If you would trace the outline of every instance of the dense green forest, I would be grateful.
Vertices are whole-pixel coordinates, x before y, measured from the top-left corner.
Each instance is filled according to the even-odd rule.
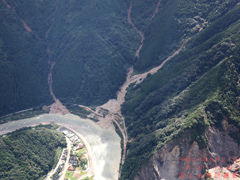
[[[23,180],[38,179],[42,178],[45,175],[51,170],[55,162],[55,156],[58,148],[62,148],[66,146],[66,141],[64,135],[60,132],[55,130],[55,126],[50,125],[44,126],[40,125],[33,128],[32,127],[24,128],[18,130],[14,132],[7,134],[6,136],[0,137],[0,155],[1,159],[0,168],[0,179],[19,179]]]
[[[51,103],[50,95],[48,91],[47,79],[48,69],[47,57],[46,55],[44,46],[35,39],[34,39],[32,35],[25,30],[23,25],[17,16],[0,0],[0,77],[0,116],[9,113],[37,106],[42,103],[47,102]]]
[[[11,9],[2,0],[0,3],[0,116],[17,111],[33,107],[40,111],[42,105],[48,105],[53,102],[48,89],[48,74],[50,67],[50,62],[56,62],[53,71],[53,91],[60,100],[77,114],[86,117],[86,109],[79,108],[73,104],[92,105],[100,105],[115,97],[117,92],[126,79],[127,68],[134,66],[134,74],[144,72],[160,64],[184,44],[186,44],[182,51],[165,64],[156,74],[150,75],[140,84],[131,84],[128,88],[122,110],[127,128],[128,136],[132,141],[127,144],[127,156],[121,172],[121,179],[133,179],[141,166],[160,148],[170,140],[188,131],[195,129],[192,138],[202,149],[207,144],[203,134],[208,126],[213,125],[220,128],[221,121],[224,119],[240,128],[240,19],[240,0],[159,0],[92,0],[88,1],[80,0],[6,0]],[[34,129],[28,128],[1,139],[1,146],[9,150],[1,153],[8,153],[11,160],[5,159],[8,168],[0,171],[0,177],[8,177],[12,171],[19,172],[19,177],[30,177],[37,178],[43,175],[52,166],[53,160],[49,164],[35,150],[25,151],[16,160],[13,149],[17,143],[24,143],[32,138],[38,139],[40,133],[50,142],[50,149],[54,149],[65,144],[61,141],[54,143],[47,137],[56,137],[52,130]],[[141,43],[141,37],[139,31],[145,36],[139,58],[135,54]],[[38,142],[32,141],[30,145],[45,149],[47,145],[39,146],[43,142],[41,138]],[[21,160],[21,156],[30,158],[25,164]],[[47,157],[54,157],[54,151],[49,152]],[[134,25],[128,22],[129,14]],[[32,168],[20,169],[29,164]],[[15,141],[10,137],[23,138]],[[20,163],[13,167],[15,161]],[[127,14],[130,6],[131,13]]]
[[[76,0],[69,3],[66,1],[59,2],[57,5],[56,17],[50,33],[49,38],[51,43],[52,55],[58,62],[54,69],[54,78],[53,87],[58,97],[63,100],[70,101],[76,103],[88,105],[105,103],[108,99],[116,97],[116,93],[124,82],[126,78],[126,71],[135,61],[135,51],[140,40],[139,36],[127,21],[127,9],[123,1],[115,0],[110,1],[106,0],[99,1],[95,0],[90,2]]]
[[[137,85],[133,84],[129,87],[125,98],[126,102],[123,104],[122,111],[126,119],[126,124],[128,128],[129,138],[134,138],[134,141],[128,144],[128,157],[123,167],[121,179],[133,179],[137,171],[141,166],[145,162],[161,147],[167,142],[185,132],[192,129],[197,129],[193,135],[193,140],[197,141],[200,147],[206,146],[206,140],[203,135],[207,126],[212,125],[220,127],[222,119],[228,119],[228,122],[240,127],[240,114],[239,110],[240,104],[240,90],[239,86],[240,78],[240,30],[240,23],[239,19],[240,15],[240,6],[237,6],[216,19],[203,30],[189,40],[185,49],[168,63],[154,75],[150,75],[142,83]]]
[[[0,96],[1,100],[0,107],[0,115],[2,115],[20,110],[45,104],[50,104],[52,101],[48,89],[47,78],[50,65],[48,62],[49,59],[56,62],[53,72],[53,88],[57,97],[64,102],[76,103],[85,105],[100,104],[106,102],[109,98],[114,98],[121,84],[125,81],[127,69],[136,61],[135,52],[141,38],[127,21],[127,8],[125,2],[116,0],[112,1],[102,1],[92,0],[91,2],[75,0],[68,1],[64,0],[37,1],[33,0],[19,1],[8,0],[6,1],[15,11],[14,13],[4,2],[0,1],[0,66],[1,79],[0,80]],[[28,26],[32,31],[28,33],[19,18],[24,20]]]
[[[159,8],[157,15],[151,20],[152,15],[154,10],[153,7],[156,8],[158,0],[149,0],[145,1],[139,0],[134,0],[133,3],[132,14],[132,18],[135,24],[145,35],[144,45],[140,53],[140,58],[138,62],[134,65],[136,71],[141,72],[158,65],[179,47],[188,39],[195,35],[200,31],[234,7],[239,1],[235,0],[230,1],[224,0],[217,1],[215,0],[200,0],[202,1],[192,0],[188,1],[182,0],[161,0]]]
[[[56,62],[53,72],[53,88],[57,97],[65,103],[75,103],[87,105],[96,105],[104,103],[109,99],[116,97],[116,93],[126,77],[126,70],[133,64],[136,71],[141,72],[159,64],[188,39],[206,27],[227,12],[237,4],[237,0],[229,1],[225,0],[217,1],[203,1],[165,0],[161,1],[157,14],[152,18],[158,3],[158,0],[150,0],[146,1],[138,0],[133,0],[131,16],[134,23],[139,30],[143,32],[145,36],[144,45],[141,51],[139,61],[135,56],[135,52],[139,45],[141,38],[138,32],[127,22],[127,11],[130,4],[129,0],[121,1],[117,0],[109,1],[102,1],[92,0],[88,2],[81,0],[59,0],[39,1],[35,0],[19,1],[7,0],[6,2],[15,10],[10,10],[2,0],[0,4],[1,26],[0,41],[0,67],[1,77],[0,96],[1,100],[0,109],[0,115],[28,108],[51,103],[51,98],[48,91],[47,76],[49,69],[48,59]],[[24,20],[32,31],[28,33],[19,18]]]

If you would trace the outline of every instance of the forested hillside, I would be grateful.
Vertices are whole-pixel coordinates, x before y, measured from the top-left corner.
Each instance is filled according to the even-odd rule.
[[[133,179],[141,165],[146,162],[154,153],[170,140],[191,129],[195,129],[195,134],[192,135],[192,140],[198,142],[199,146],[203,148],[207,143],[204,134],[208,126],[214,126],[221,127],[222,120],[227,119],[228,122],[239,127],[240,123],[239,103],[240,91],[239,87],[240,73],[240,30],[240,5],[226,10],[227,6],[220,9],[225,9],[222,13],[213,16],[207,26],[195,35],[190,35],[185,49],[177,56],[172,59],[160,70],[154,75],[150,75],[140,84],[133,84],[128,88],[128,92],[125,98],[126,101],[121,109],[126,119],[125,121],[128,128],[128,135],[135,140],[128,144],[128,157],[123,167],[122,175],[122,179]]]
[[[139,0],[133,0],[132,13],[131,12],[133,21],[138,29],[144,33],[145,37],[144,45],[140,53],[140,58],[138,62],[134,65],[136,71],[140,71],[141,72],[158,65],[179,47],[188,39],[195,35],[200,31],[211,24],[213,22],[231,9],[237,4],[238,0],[226,1],[228,0],[222,0],[218,1],[214,0],[200,0],[202,1],[192,0],[188,1],[182,0],[159,0],[160,4],[156,16],[152,17],[154,9],[157,5],[158,0],[149,0],[145,1]]]
[[[66,1],[60,1],[56,4],[57,8],[55,19],[49,37],[51,43],[52,55],[57,61],[53,75],[54,79],[53,84],[53,88],[59,98],[67,102],[72,101],[72,102],[86,105],[99,104],[105,103],[108,99],[116,97],[116,93],[125,80],[127,68],[135,62],[135,51],[140,40],[139,36],[127,21],[127,8],[124,1],[114,0],[110,1],[106,0],[99,1],[95,0],[89,2],[76,0],[69,3]]]
[[[0,169],[0,179],[20,179],[25,180],[36,179],[40,179],[49,172],[52,168],[54,164],[58,162],[58,158],[55,158],[57,151],[61,151],[66,145],[66,141],[64,136],[61,132],[54,130],[54,127],[50,125],[46,126],[38,126],[34,128],[24,128],[8,134],[4,137],[0,137],[0,154],[1,158]]]
[[[124,99],[124,91],[121,103],[117,104],[118,100],[110,101],[110,106],[116,105],[119,109],[112,107],[115,111],[101,109],[104,116],[118,117],[119,122],[125,120],[126,128],[119,126],[124,139],[127,143],[126,158],[121,171],[121,179],[134,179],[141,168],[154,154],[168,142],[191,131],[192,142],[197,142],[200,148],[207,148],[207,140],[204,134],[210,126],[216,127],[221,131],[223,120],[240,128],[240,17],[240,0],[114,0],[92,0],[88,1],[80,0],[23,0],[19,1],[7,0],[0,0],[0,11],[0,111],[1,115],[36,106],[48,105],[53,102],[48,89],[49,78],[48,74],[52,75],[54,94],[65,104],[76,108],[73,103],[89,106],[102,105],[110,99],[116,98],[116,94],[125,81],[127,72],[130,78],[137,74],[145,72],[165,62],[156,74],[150,74],[140,83],[132,83],[127,89],[127,93],[120,112],[120,106]],[[83,106],[81,110],[88,111],[88,107]],[[233,135],[234,140],[240,141]]]
[[[53,89],[57,97],[65,102],[75,103],[88,105],[105,103],[109,98],[114,98],[120,86],[125,80],[125,75],[127,70],[136,60],[134,53],[140,41],[140,37],[127,21],[127,5],[122,1],[100,1],[94,0],[90,2],[85,1],[73,0],[71,2],[63,0],[37,1],[28,0],[26,1],[18,1],[6,0],[7,5],[2,1],[0,1],[1,30],[0,35],[0,68],[1,77],[0,96],[1,100],[0,109],[0,115],[44,104],[50,104],[52,100],[48,91],[48,74],[51,62],[56,62],[53,72]]]
[[[44,46],[36,39],[34,37],[32,33],[28,33],[19,19],[14,12],[13,12],[0,0],[0,78],[0,116],[8,113],[33,107],[45,102],[51,103],[50,95],[48,91],[47,79],[48,69],[48,64]]]

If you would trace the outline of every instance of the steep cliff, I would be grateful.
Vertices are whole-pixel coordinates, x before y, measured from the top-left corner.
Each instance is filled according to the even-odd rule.
[[[225,152],[226,147],[232,147],[229,145],[223,145],[229,141],[220,143],[219,148],[210,146],[218,141],[218,130],[220,130],[222,120],[227,120],[239,129],[240,123],[240,113],[239,109],[240,97],[240,60],[240,46],[239,42],[240,32],[240,23],[239,19],[240,15],[240,6],[237,5],[225,14],[217,18],[205,28],[188,40],[186,46],[180,53],[165,64],[157,73],[152,75],[148,74],[147,78],[143,80],[141,84],[133,83],[127,90],[126,100],[122,107],[122,114],[124,115],[129,139],[134,139],[127,146],[127,156],[123,167],[121,179],[133,179],[139,177],[149,179],[156,177],[165,177],[164,172],[167,176],[178,177],[180,172],[179,166],[184,164],[178,164],[179,157],[186,157],[190,156],[189,152],[193,153],[198,157],[206,157],[210,158],[210,151],[223,156],[222,152]],[[148,173],[143,170],[139,171],[146,162],[158,162],[154,157],[170,157],[166,162],[159,160],[159,167],[155,163],[155,174],[153,166],[147,165],[145,169],[151,169]],[[160,156],[158,152],[160,148],[170,154]],[[191,170],[196,177],[201,171]],[[212,127],[213,133],[211,136],[210,131],[207,127]],[[175,157],[177,161],[169,160]],[[186,136],[179,138],[180,134]],[[168,167],[176,169],[171,171]],[[191,133],[188,138],[187,132]],[[194,144],[194,140],[199,145]]]
[[[204,162],[184,162],[186,157],[204,158],[232,156],[236,155],[238,145],[233,143],[240,127],[240,0],[202,0],[112,0],[94,0],[88,1],[72,0],[24,1],[0,0],[0,76],[0,115],[52,103],[48,88],[48,82],[51,95],[69,107],[73,109],[82,103],[81,109],[76,110],[79,115],[87,109],[93,111],[88,105],[95,106],[107,102],[102,107],[107,112],[99,117],[107,121],[100,123],[104,127],[111,125],[112,121],[123,121],[122,128],[124,137],[124,155],[120,179],[171,179],[178,178],[181,172],[187,175],[191,173],[196,177],[206,169]],[[195,166],[189,170],[184,170],[185,165]],[[127,70],[129,72],[125,83]],[[157,72],[152,74],[150,69]],[[120,89],[121,93],[115,94]],[[111,99],[118,97],[116,101]],[[98,112],[94,114],[99,116]]]
[[[203,148],[199,148],[197,141],[192,141],[191,134],[191,130],[183,134],[176,139],[168,142],[165,146],[158,150],[156,154],[150,158],[150,159],[147,163],[143,164],[141,168],[137,173],[134,179],[137,180],[146,180],[155,179],[159,180],[164,179],[168,180],[183,179],[200,179],[207,169],[214,168],[217,166],[224,167],[233,163],[236,159],[240,157],[239,153],[240,147],[238,143],[231,136],[234,134],[235,137],[239,137],[239,129],[233,125],[229,125],[227,121],[222,121],[222,128],[218,128],[214,126],[208,126],[205,134],[207,141],[207,146]]]

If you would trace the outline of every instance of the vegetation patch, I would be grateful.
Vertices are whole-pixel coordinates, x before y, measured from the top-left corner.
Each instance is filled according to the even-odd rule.
[[[125,117],[129,138],[135,139],[127,145],[128,152],[128,156],[123,166],[121,179],[133,179],[135,175],[142,165],[149,160],[152,155],[169,141],[186,132],[196,131],[191,134],[191,141],[196,141],[201,148],[207,147],[207,140],[204,133],[209,126],[215,126],[221,129],[221,121],[225,120],[239,127],[240,115],[239,117],[240,97],[239,78],[240,71],[239,54],[240,50],[239,37],[240,37],[239,22],[237,19],[229,19],[228,16],[239,16],[239,5],[227,12],[218,16],[223,23],[214,22],[216,19],[198,34],[194,35],[184,50],[177,56],[163,66],[156,74],[149,76],[140,84],[135,86],[131,85],[125,98],[126,102],[122,105],[122,112]],[[200,44],[197,39],[203,40]],[[212,36],[211,33],[216,32]],[[218,28],[218,31],[213,30]]]
[[[76,180],[79,178],[73,177],[74,171],[67,171],[65,175],[66,180],[67,179]]]
[[[56,131],[54,127],[50,125],[46,126],[39,126],[33,127],[23,128],[12,133],[7,134],[7,136],[0,138],[0,153],[1,157],[0,172],[0,179],[38,179],[42,177],[48,173],[54,166],[55,158],[54,158],[61,149],[66,146],[65,138],[62,133]]]

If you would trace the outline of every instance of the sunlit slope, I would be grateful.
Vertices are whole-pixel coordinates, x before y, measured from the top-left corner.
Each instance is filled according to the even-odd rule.
[[[136,71],[142,72],[159,64],[167,57],[180,47],[183,42],[195,35],[207,27],[213,22],[225,14],[231,9],[235,7],[239,0],[234,0],[230,1],[226,0],[222,0],[218,1],[212,0],[209,1],[205,0],[198,1],[194,0],[184,1],[186,0],[160,0],[160,5],[157,7],[159,1],[155,0],[148,0],[144,1],[140,0],[133,0],[133,3],[131,16],[133,21],[138,29],[144,33],[145,37],[144,45],[140,53],[140,58],[138,62],[134,65]],[[156,14],[153,19],[153,11],[157,9],[158,8],[158,12]]]
[[[240,6],[236,6],[225,14],[217,18],[204,29],[189,40],[186,47],[182,52],[167,63],[163,67],[157,74],[150,76],[139,85],[132,85],[128,90],[126,101],[123,105],[122,111],[126,119],[126,124],[128,128],[129,138],[135,139],[128,146],[128,157],[123,167],[122,175],[122,179],[133,179],[136,173],[143,163],[147,161],[156,150],[163,146],[168,141],[189,129],[195,129],[196,134],[193,134],[193,140],[197,141],[200,147],[205,147],[207,140],[202,136],[206,128],[210,125],[220,126],[223,119],[228,119],[228,122],[239,126],[239,99],[240,95],[239,82],[240,63],[239,59],[240,41],[240,23],[239,19],[240,15]]]
[[[0,179],[40,179],[44,177],[59,161],[58,156],[62,153],[62,148],[66,147],[66,140],[64,136],[61,132],[55,130],[56,128],[50,125],[46,126],[38,126],[34,128],[24,128],[13,132],[5,137],[0,137],[0,153],[1,157],[0,174]]]

